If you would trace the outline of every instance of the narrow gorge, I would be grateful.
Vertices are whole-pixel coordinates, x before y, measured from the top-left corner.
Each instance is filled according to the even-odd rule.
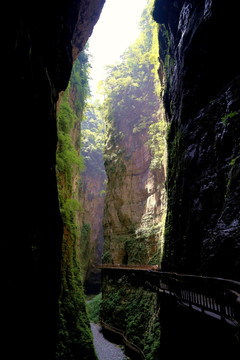
[[[7,39],[5,76],[4,103],[8,111],[2,130],[11,143],[8,152],[5,142],[3,156],[3,307],[3,355],[10,359],[22,356],[26,359],[98,360],[89,321],[101,322],[105,334],[110,329],[119,329],[129,350],[136,349],[129,355],[150,360],[178,356],[193,357],[192,348],[197,349],[199,355],[219,356],[225,351],[232,357],[240,348],[240,296],[238,292],[240,279],[240,135],[239,120],[240,114],[238,30],[237,1],[222,2],[215,0],[148,0],[139,23],[139,36],[125,51],[118,62],[108,67],[107,75],[101,84],[101,102],[91,98],[89,84],[91,55],[87,43],[104,7],[105,0],[64,0],[60,3],[54,0],[50,5],[44,1],[39,4],[13,1],[7,10],[12,25],[4,35]],[[234,326],[213,316],[206,319],[196,306],[185,307],[168,294],[160,274],[208,277],[232,284],[233,288],[224,289],[223,295],[215,294],[223,302],[228,318],[233,317]],[[86,305],[86,295],[99,295]],[[180,277],[176,282],[180,290],[184,282]],[[158,279],[154,287],[148,276]],[[98,268],[101,263],[113,269]],[[213,295],[217,291],[214,287],[209,290]],[[216,302],[211,307],[220,308]],[[120,265],[127,267],[122,272]]]
[[[166,146],[165,139],[167,124],[160,92],[158,73],[158,57],[157,26],[154,22],[151,15],[151,9],[148,5],[144,11],[140,22],[141,33],[138,39],[123,53],[121,63],[112,67],[104,84],[105,99],[103,105],[105,111],[106,135],[104,157],[104,162],[108,178],[104,211],[103,225],[104,229],[104,247],[103,262],[117,264],[160,264],[163,247],[163,237],[166,212],[166,195],[165,188],[166,166]]]

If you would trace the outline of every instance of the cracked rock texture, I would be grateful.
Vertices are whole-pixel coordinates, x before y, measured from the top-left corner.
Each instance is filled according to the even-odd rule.
[[[161,79],[166,85],[164,101],[171,124],[168,135],[168,166],[167,181],[168,203],[165,238],[164,270],[213,275],[239,279],[240,269],[240,139],[239,53],[237,46],[239,33],[236,2],[204,1],[174,1],[156,0],[154,16],[160,25],[159,33],[161,66],[165,71],[166,77]]]

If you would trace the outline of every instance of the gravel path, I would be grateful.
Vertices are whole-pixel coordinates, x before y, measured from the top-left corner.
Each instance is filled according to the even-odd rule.
[[[99,326],[93,323],[91,323],[91,330],[92,330],[95,349],[99,360],[128,360],[128,359],[120,348],[120,347],[112,343],[105,339]]]

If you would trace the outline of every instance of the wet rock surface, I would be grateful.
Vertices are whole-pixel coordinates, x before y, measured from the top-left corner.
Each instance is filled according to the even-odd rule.
[[[240,246],[239,242],[240,224],[239,178],[240,172],[240,131],[239,124],[240,108],[239,85],[239,55],[236,46],[238,36],[236,3],[227,4],[216,1],[156,1],[154,17],[161,24],[159,36],[161,62],[166,74],[166,88],[164,99],[170,123],[168,138],[168,172],[167,176],[168,206],[165,239],[164,269],[182,272],[205,274],[239,279],[240,267]]]

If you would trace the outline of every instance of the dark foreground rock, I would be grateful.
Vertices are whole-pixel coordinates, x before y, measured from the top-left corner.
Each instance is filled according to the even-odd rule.
[[[161,65],[165,70],[166,78],[164,82],[166,86],[164,101],[170,123],[168,138],[168,166],[167,181],[168,203],[165,238],[164,270],[204,274],[239,279],[240,269],[240,161],[240,103],[239,88],[240,84],[239,69],[240,54],[237,49],[238,36],[237,3],[233,1],[227,3],[218,1],[173,1],[157,0],[154,13],[155,19],[161,24],[159,32]]]

